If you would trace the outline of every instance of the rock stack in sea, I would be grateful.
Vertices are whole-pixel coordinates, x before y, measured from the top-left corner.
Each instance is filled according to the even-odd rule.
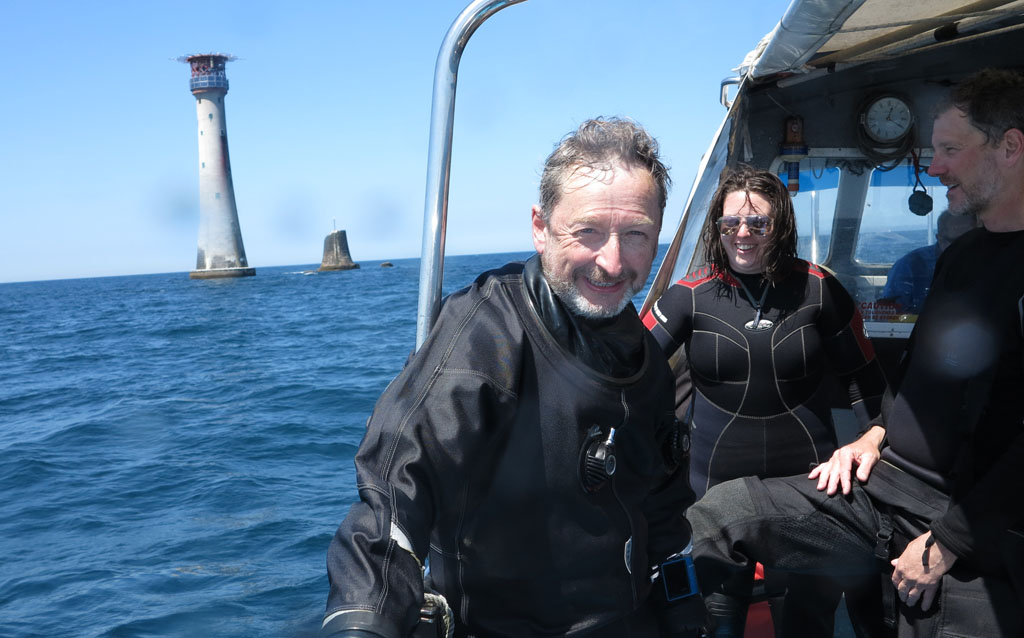
[[[350,255],[347,240],[346,231],[342,230],[334,230],[325,238],[323,256],[319,271],[325,271],[346,270],[360,268],[359,264],[354,263]]]

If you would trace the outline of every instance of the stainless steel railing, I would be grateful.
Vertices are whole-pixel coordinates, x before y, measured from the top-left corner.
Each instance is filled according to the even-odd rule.
[[[423,344],[439,313],[443,278],[443,261],[454,122],[455,99],[458,69],[462,54],[469,39],[478,27],[496,12],[526,0],[474,0],[463,10],[450,27],[441,45],[435,67],[428,158],[417,319],[416,350]]]

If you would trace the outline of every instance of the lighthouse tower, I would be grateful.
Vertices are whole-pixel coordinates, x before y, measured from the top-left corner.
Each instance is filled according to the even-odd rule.
[[[178,59],[189,64],[191,69],[190,89],[196,99],[198,127],[199,165],[199,201],[200,221],[196,268],[189,276],[194,279],[252,276],[256,271],[248,266],[239,224],[229,159],[224,99],[229,87],[225,71],[226,63],[237,58],[230,55],[212,53],[187,56]]]

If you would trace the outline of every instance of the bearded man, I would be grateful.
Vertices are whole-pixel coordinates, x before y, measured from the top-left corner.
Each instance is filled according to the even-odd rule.
[[[359,498],[338,530],[327,554],[331,587],[321,636],[400,638],[414,633],[424,597],[423,567],[429,559],[431,585],[446,598],[454,614],[455,636],[564,637],[692,636],[704,614],[687,562],[689,528],[681,512],[690,500],[673,409],[673,377],[663,356],[638,317],[630,299],[643,287],[655,256],[669,179],[654,139],[632,121],[588,120],[559,144],[547,160],[541,182],[541,203],[531,209],[536,256],[481,275],[471,286],[448,297],[429,337],[378,401],[356,458]],[[661,572],[682,575],[667,587]]]

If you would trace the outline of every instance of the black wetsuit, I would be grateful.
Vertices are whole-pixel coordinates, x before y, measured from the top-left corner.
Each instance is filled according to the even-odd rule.
[[[515,264],[481,275],[474,284],[448,298],[428,339],[378,401],[356,458],[359,497],[333,539],[327,556],[330,586],[324,635],[337,635],[406,636],[417,621],[423,593],[421,565],[429,555],[432,583],[448,599],[456,618],[456,636],[656,636],[659,630],[636,618],[651,590],[650,567],[686,546],[690,533],[681,512],[691,499],[683,469],[674,469],[669,442],[675,435],[671,371],[631,306],[611,320],[587,321],[571,315],[550,292],[535,257],[525,265]],[[584,491],[579,474],[580,454],[593,425],[605,436],[615,427],[616,470],[607,485],[592,494]]]
[[[1024,523],[1024,348],[1022,344],[1024,313],[1024,231],[997,234],[978,228],[957,241],[941,255],[932,289],[907,350],[901,378],[894,386],[895,399],[886,402],[885,422],[889,424],[884,460],[952,494],[956,505],[930,525],[935,536],[958,556],[980,562],[988,571],[1000,569],[991,553],[1007,528]]]
[[[701,269],[672,286],[643,319],[668,356],[684,344],[695,390],[692,422],[691,485],[700,498],[711,485],[742,476],[785,476],[808,471],[810,467],[827,460],[837,446],[831,414],[829,387],[824,381],[828,369],[838,374],[849,386],[851,403],[863,423],[877,414],[886,383],[852,299],[835,278],[805,261],[796,260],[791,274],[771,288],[761,275],[738,275]],[[761,331],[744,328],[752,321],[763,296]]]

